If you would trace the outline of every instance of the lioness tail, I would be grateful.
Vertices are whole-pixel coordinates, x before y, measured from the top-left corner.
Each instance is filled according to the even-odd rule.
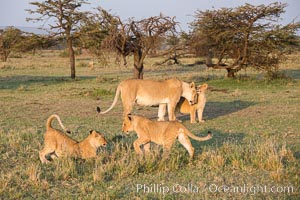
[[[120,86],[117,87],[119,88],[117,88],[113,103],[112,104],[106,111],[102,111],[102,113],[100,107],[97,107],[97,110],[100,114],[104,114],[108,112],[113,108],[114,108],[114,107],[116,104],[118,100],[120,93]]]
[[[47,119],[47,123],[46,125],[47,131],[52,128],[51,124],[53,119],[56,118],[58,122],[61,127],[65,132],[70,133],[70,131],[66,128],[64,126],[61,121],[60,117],[58,115],[54,114],[52,115]]]

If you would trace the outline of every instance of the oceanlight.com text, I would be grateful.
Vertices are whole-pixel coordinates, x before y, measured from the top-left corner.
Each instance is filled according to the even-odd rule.
[[[136,184],[136,193],[159,193],[163,194],[172,193],[202,193],[206,192],[213,193],[232,193],[247,194],[254,195],[260,193],[282,193],[291,194],[296,192],[294,186],[268,185],[262,185],[258,184],[254,185],[243,184],[239,185],[220,185],[212,183],[208,184],[204,184],[203,186],[198,186],[200,185],[190,183],[188,184],[180,184],[176,183],[171,185],[162,183],[152,184]]]

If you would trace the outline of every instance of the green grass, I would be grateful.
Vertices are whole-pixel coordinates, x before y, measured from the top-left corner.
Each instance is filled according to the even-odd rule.
[[[200,65],[187,65],[194,62],[190,59],[183,60],[183,65],[169,66],[158,66],[151,64],[156,62],[157,58],[145,59],[145,78],[159,79],[175,76],[186,81],[194,81],[198,84],[208,83],[207,102],[203,117],[207,121],[203,124],[189,124],[189,117],[180,114],[176,115],[190,131],[197,135],[205,135],[210,129],[214,135],[212,140],[204,142],[192,141],[195,151],[195,158],[190,162],[186,151],[177,141],[168,160],[161,160],[162,147],[152,145],[152,154],[142,159],[134,153],[132,144],[137,134],[124,135],[121,131],[122,119],[122,107],[120,99],[115,109],[105,115],[99,115],[96,111],[97,106],[106,109],[112,104],[115,90],[119,82],[132,76],[131,59],[127,68],[113,63],[109,66],[103,66],[96,62],[94,71],[84,65],[90,61],[86,57],[80,58],[80,67],[77,67],[77,80],[69,80],[69,69],[66,59],[58,56],[59,52],[45,52],[34,57],[13,58],[7,63],[0,63],[0,199],[151,199],[299,199],[300,125],[300,87],[299,76],[300,66],[296,56],[292,57],[293,63],[283,63],[284,69],[293,80],[264,81],[255,71],[242,72],[240,78],[233,80],[225,78],[225,72],[220,70],[208,70]],[[96,159],[86,161],[70,158],[57,160],[47,165],[41,165],[37,152],[42,148],[46,119],[53,113],[60,115],[64,125],[73,132],[71,136],[75,139],[80,140],[87,136],[91,128],[104,133],[109,143],[108,148],[101,148]],[[136,106],[133,112],[156,120],[157,108]],[[284,191],[285,187],[292,187],[293,191]],[[138,191],[137,186],[147,186]],[[269,191],[272,187],[280,191]],[[265,187],[266,191],[258,188]],[[59,127],[55,121],[54,126]],[[241,190],[247,188],[246,192]]]

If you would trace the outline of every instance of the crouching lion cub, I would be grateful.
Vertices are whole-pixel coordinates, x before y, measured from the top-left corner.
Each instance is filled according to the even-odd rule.
[[[205,141],[211,139],[213,134],[209,131],[207,137],[198,137],[193,134],[186,129],[181,123],[174,121],[171,122],[169,121],[164,122],[160,121],[152,121],[146,118],[139,116],[130,114],[125,117],[122,128],[122,131],[128,134],[129,131],[134,131],[138,134],[138,139],[134,141],[133,145],[135,150],[138,154],[144,154],[139,146],[144,145],[144,149],[145,153],[148,153],[150,149],[150,142],[153,142],[163,146],[164,154],[167,155],[176,139],[177,138],[180,143],[185,147],[189,154],[192,159],[194,155],[194,149],[189,139],[189,137],[195,140],[200,141]]]
[[[45,157],[49,155],[53,160],[55,157],[68,156],[72,156],[85,159],[90,158],[96,157],[96,152],[98,147],[108,145],[103,135],[95,131],[94,130],[90,131],[90,135],[80,142],[78,142],[69,137],[60,131],[56,129],[52,128],[51,123],[54,118],[57,119],[61,127],[64,131],[68,132],[62,123],[59,116],[54,114],[49,117],[47,121],[46,126],[47,130],[44,136],[44,148],[39,152],[39,156],[42,163],[47,163],[50,161]]]

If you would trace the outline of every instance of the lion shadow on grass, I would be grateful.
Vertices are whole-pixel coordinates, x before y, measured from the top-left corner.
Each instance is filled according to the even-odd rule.
[[[242,143],[243,139],[244,139],[245,135],[244,133],[228,133],[222,132],[218,130],[213,129],[209,129],[212,133],[213,137],[209,140],[203,142],[199,142],[191,139],[191,142],[193,146],[195,149],[195,155],[197,155],[201,154],[204,150],[204,149],[209,148],[218,149],[222,147],[225,143],[231,143],[238,144]],[[196,135],[201,137],[205,136],[208,130],[205,130],[199,135],[199,134]]]
[[[256,104],[255,102],[245,101],[237,100],[235,100],[231,102],[207,102],[204,109],[203,115],[203,119],[206,120],[210,120],[219,117],[223,116],[242,110],[247,108]],[[185,121],[190,119],[190,115],[188,114],[180,114],[177,118],[182,121]]]

